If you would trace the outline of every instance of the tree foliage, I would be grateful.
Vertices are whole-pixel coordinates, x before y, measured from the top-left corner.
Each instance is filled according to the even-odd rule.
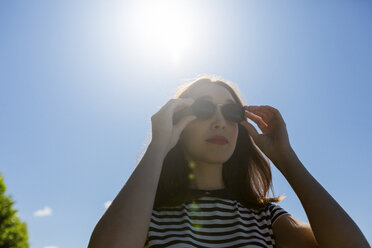
[[[13,209],[12,205],[15,203],[12,201],[11,196],[5,196],[6,187],[3,178],[2,174],[0,172],[0,248],[29,248],[28,240],[27,225],[25,222],[20,221],[17,215],[17,210]]]

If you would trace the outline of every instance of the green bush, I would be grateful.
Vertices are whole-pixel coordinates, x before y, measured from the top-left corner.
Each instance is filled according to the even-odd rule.
[[[28,240],[27,225],[25,222],[20,221],[17,215],[17,211],[12,208],[14,201],[12,201],[11,197],[5,195],[6,187],[4,182],[3,177],[0,172],[0,248],[29,248]]]

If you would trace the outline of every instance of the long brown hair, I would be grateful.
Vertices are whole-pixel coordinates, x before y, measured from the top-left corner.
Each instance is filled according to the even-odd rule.
[[[247,207],[256,209],[262,207],[268,202],[277,202],[281,200],[281,196],[272,198],[268,197],[269,189],[273,194],[272,181],[272,176],[269,162],[263,155],[254,143],[253,139],[249,135],[245,128],[239,122],[238,127],[238,135],[236,147],[232,155],[223,165],[223,178],[225,185],[230,191],[235,198]],[[180,140],[168,153],[164,160],[156,194],[154,205],[155,208],[165,206],[174,206],[182,203],[188,193],[190,180],[192,180],[192,165],[185,159]],[[235,102],[243,106],[241,98],[239,95],[237,87],[232,83],[219,78],[208,76],[202,76],[184,86],[175,94],[174,98],[189,98],[194,89],[203,84],[210,83],[222,86],[228,90],[234,98]]]

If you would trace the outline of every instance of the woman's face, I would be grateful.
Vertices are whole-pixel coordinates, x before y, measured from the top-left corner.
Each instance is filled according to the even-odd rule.
[[[221,106],[217,105],[216,112],[211,118],[206,120],[196,119],[188,124],[183,131],[180,138],[183,145],[186,158],[193,160],[197,163],[198,161],[206,163],[216,163],[221,164],[227,161],[233,153],[235,148],[238,135],[238,123],[226,119],[221,112]],[[232,96],[228,90],[221,86],[210,83],[210,84],[201,85],[194,89],[190,97],[194,99],[202,98],[215,104],[222,104],[235,102]],[[206,140],[215,135],[224,136],[229,142],[223,145],[209,142]]]

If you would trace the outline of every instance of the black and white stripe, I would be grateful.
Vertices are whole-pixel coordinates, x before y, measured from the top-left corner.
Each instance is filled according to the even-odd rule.
[[[174,207],[166,207],[157,209],[153,209],[148,235],[145,247],[212,247],[216,248],[229,247],[275,247],[275,241],[272,229],[272,225],[277,218],[288,213],[279,206],[275,204],[269,203],[263,208],[259,210],[248,209],[239,202],[232,199],[225,199],[220,197],[209,195],[205,195],[193,200],[187,201],[181,205]]]

